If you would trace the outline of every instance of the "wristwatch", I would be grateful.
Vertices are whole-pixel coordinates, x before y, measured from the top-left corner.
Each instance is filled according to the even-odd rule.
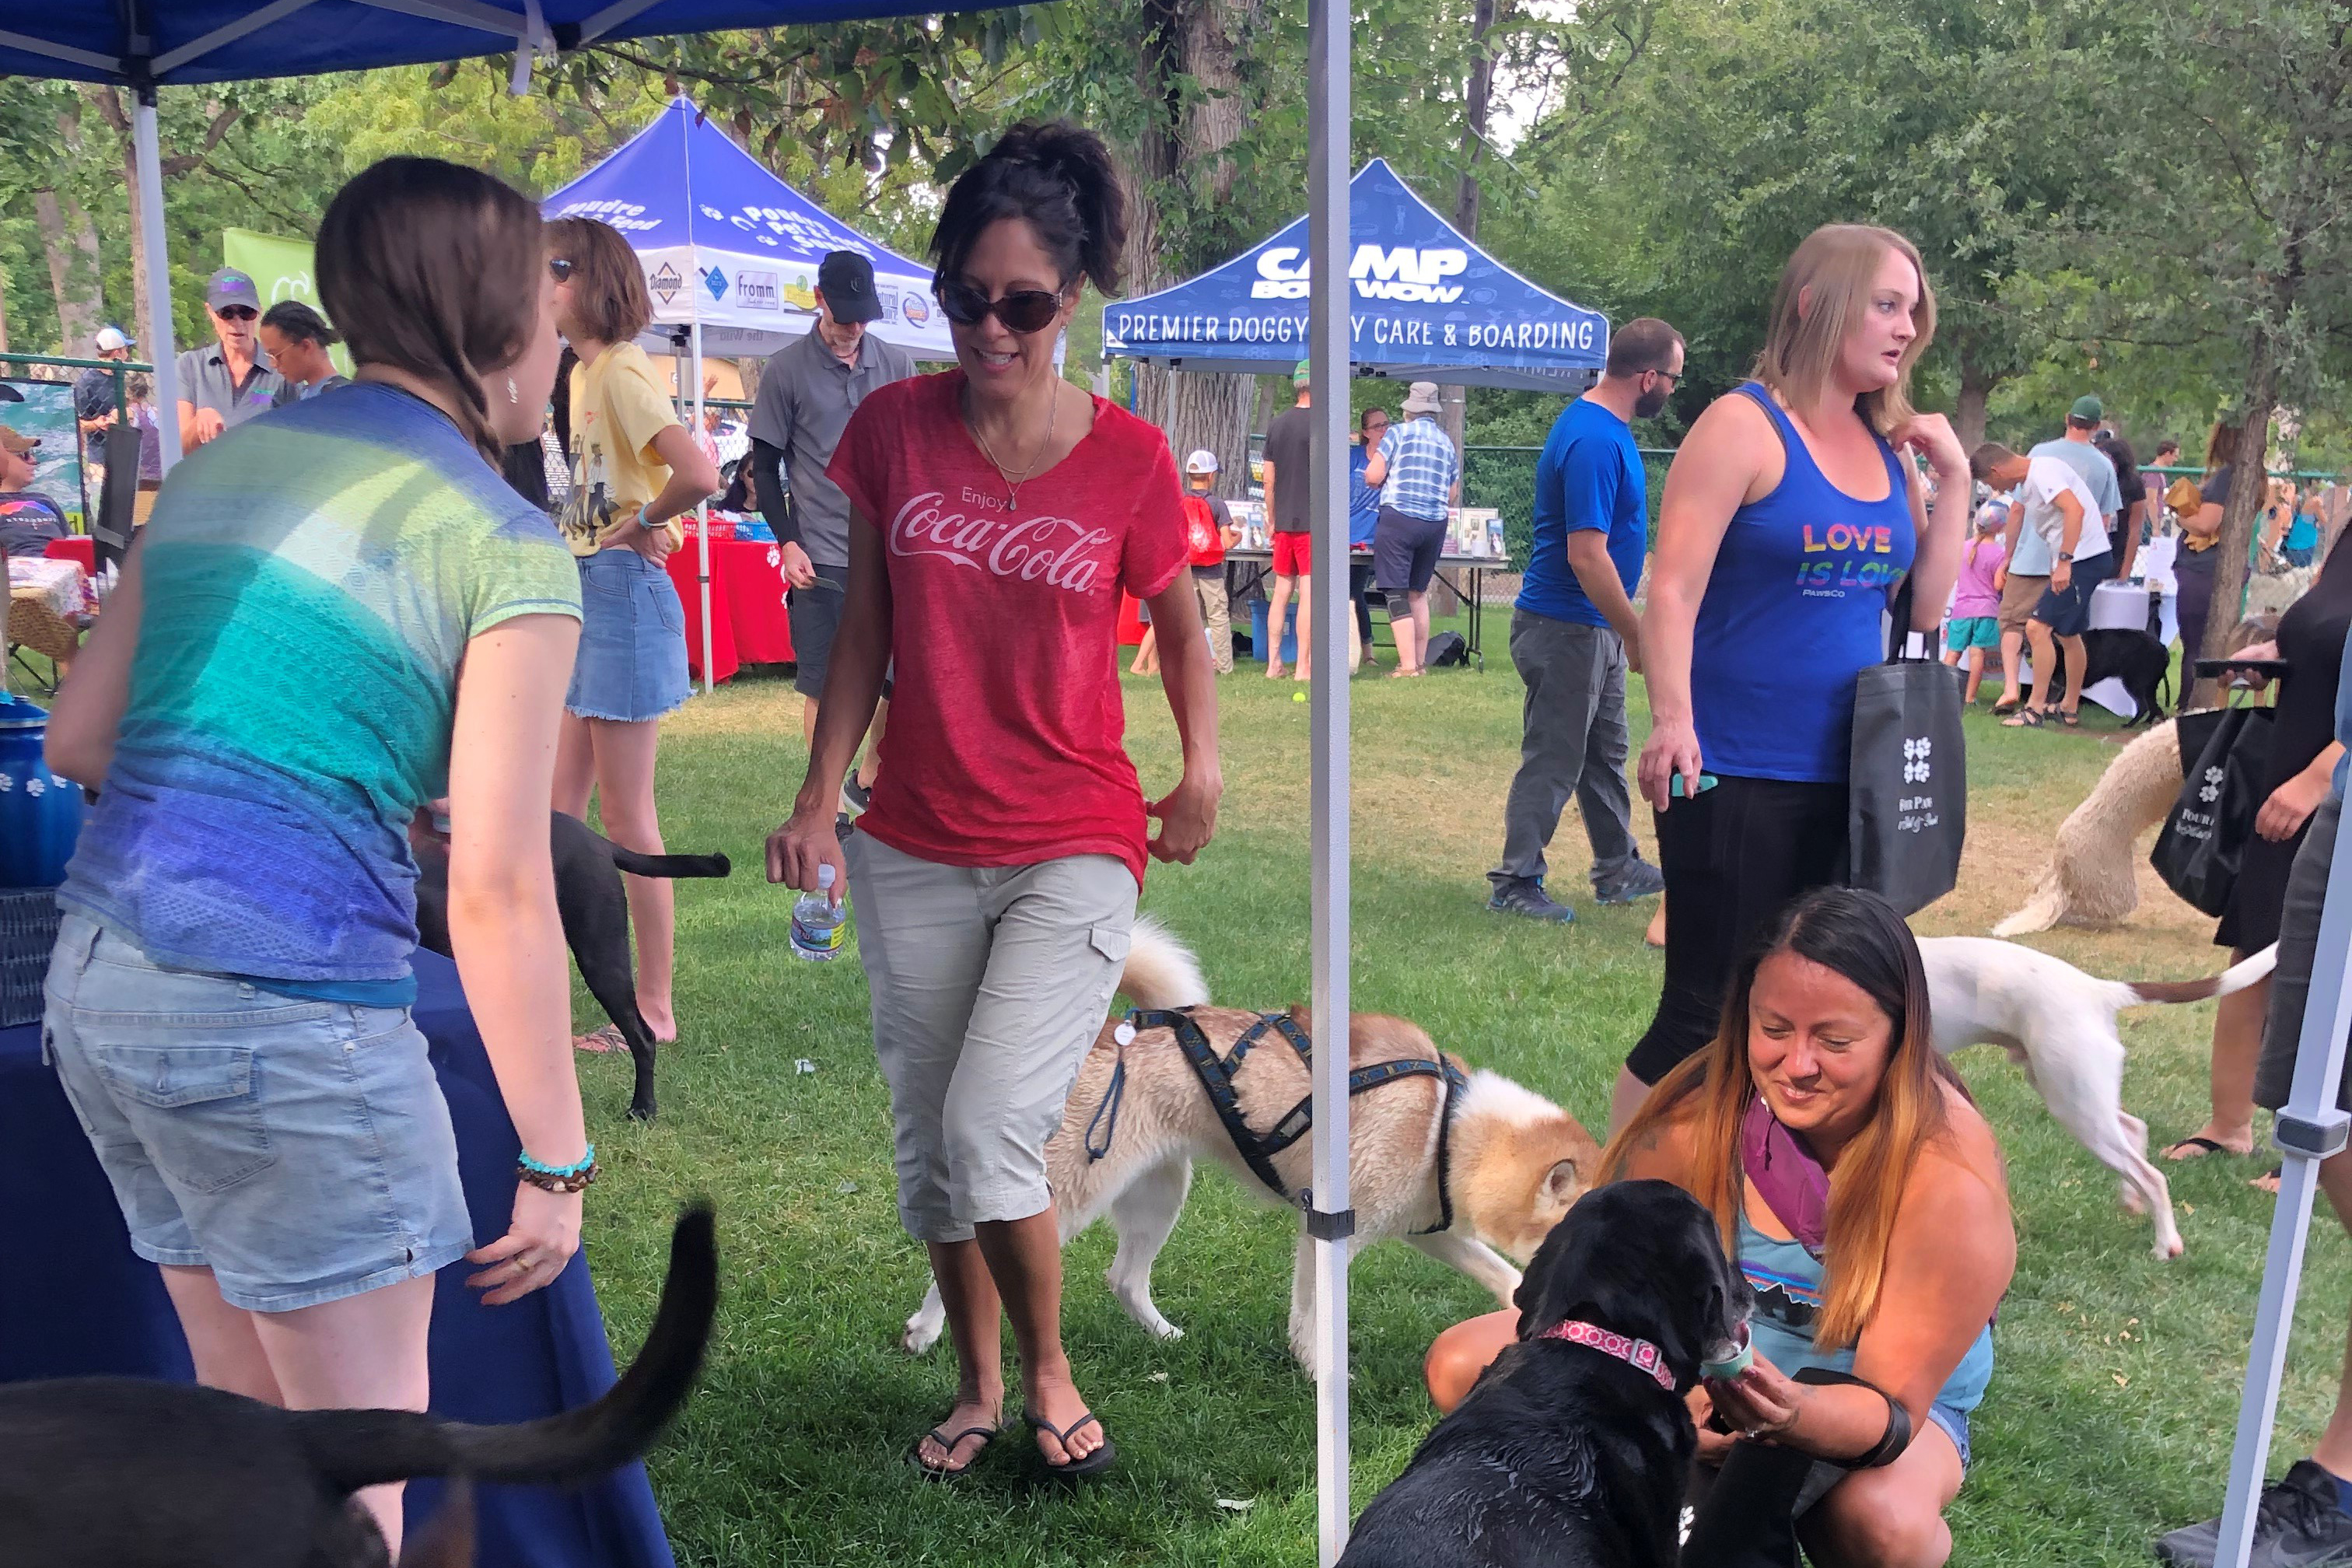
[[[2056,558],[2061,563],[2072,563],[2074,560],[2074,556],[2071,553],[2061,552]]]

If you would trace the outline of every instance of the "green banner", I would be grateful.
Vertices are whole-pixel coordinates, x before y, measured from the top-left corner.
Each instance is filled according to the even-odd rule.
[[[264,308],[287,300],[299,300],[326,314],[317,294],[313,272],[313,247],[310,241],[283,237],[239,228],[223,230],[223,264],[244,271],[254,279]],[[340,343],[331,349],[331,356],[340,372],[347,375],[352,372],[346,350]]]

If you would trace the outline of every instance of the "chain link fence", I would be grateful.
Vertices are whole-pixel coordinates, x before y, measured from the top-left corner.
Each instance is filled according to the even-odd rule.
[[[1507,550],[1514,563],[1525,563],[1531,550],[1536,466],[1542,448],[1535,447],[1470,446],[1464,450],[1464,506],[1494,508],[1500,513],[1504,525]],[[1649,525],[1653,544],[1666,473],[1674,455],[1672,448],[1640,448],[1647,482]],[[1485,573],[1481,596],[1486,605],[1509,605],[1517,596],[1520,584],[1519,573]]]

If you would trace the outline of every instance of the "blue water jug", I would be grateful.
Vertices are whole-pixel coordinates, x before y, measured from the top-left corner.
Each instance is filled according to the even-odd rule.
[[[81,788],[49,770],[42,755],[47,714],[36,705],[0,691],[0,889],[54,887],[61,884],[77,839],[84,807]]]

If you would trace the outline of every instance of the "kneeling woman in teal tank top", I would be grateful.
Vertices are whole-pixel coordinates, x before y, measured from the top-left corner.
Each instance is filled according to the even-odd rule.
[[[1989,1126],[1933,1045],[1926,980],[1913,937],[1892,908],[1870,893],[1823,888],[1790,904],[1740,963],[1713,1044],[1672,1071],[1602,1155],[1600,1180],[1664,1179],[1706,1203],[1756,1293],[1753,1366],[1730,1380],[1710,1380],[1691,1395],[1702,1464],[1720,1465],[1738,1443],[1770,1444],[1837,1465],[1871,1453],[1889,1430],[1891,1400],[1909,1416],[1910,1442],[1890,1464],[1850,1470],[1798,1517],[1797,1531],[1813,1562],[1840,1568],[1940,1568],[1953,1547],[1942,1513],[1960,1490],[1967,1460],[1968,1413],[1982,1398],[1993,1367],[1990,1321],[2014,1272],[2015,1236],[2000,1152]],[[1516,1331],[1517,1314],[1507,1310],[1461,1323],[1440,1337],[1428,1360],[1430,1387],[1441,1408],[1451,1408]],[[1871,1385],[1797,1384],[1792,1374],[1808,1366],[1850,1372]]]

